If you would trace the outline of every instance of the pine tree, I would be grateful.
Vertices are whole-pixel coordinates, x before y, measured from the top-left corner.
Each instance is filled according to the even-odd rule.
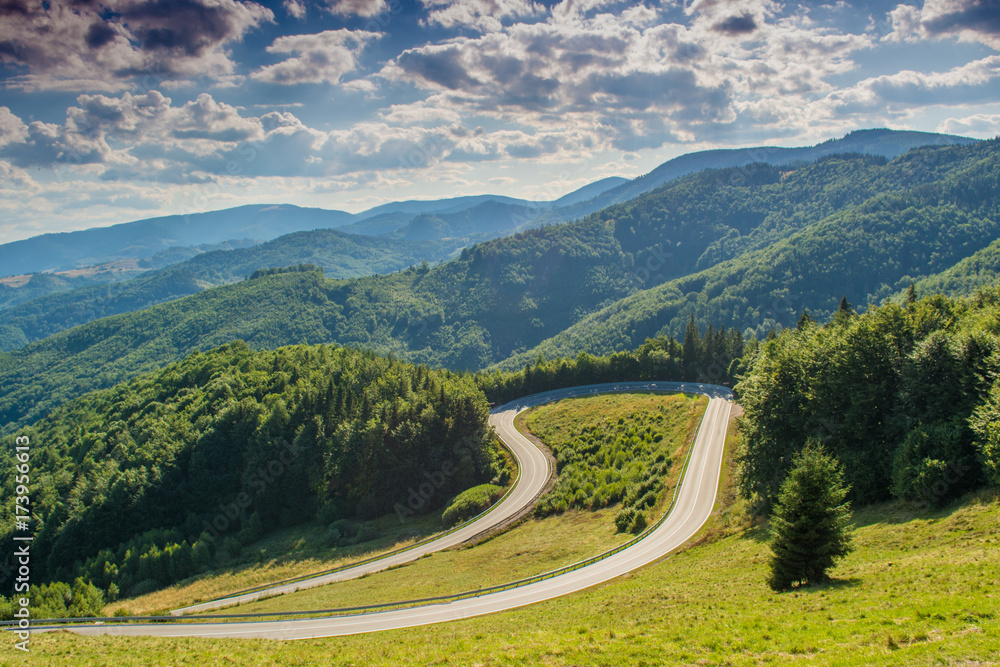
[[[907,304],[914,304],[917,300],[917,295],[914,282],[911,281],[906,293],[906,298]]]
[[[686,328],[682,349],[682,360],[686,374],[684,379],[691,380],[697,379],[697,374],[700,364],[702,356],[702,343],[699,329],[695,322],[693,313]]]
[[[822,449],[811,444],[793,458],[793,466],[781,487],[771,519],[772,531],[771,549],[773,553],[769,586],[777,591],[790,589],[793,585],[819,582],[827,579],[827,570],[833,566],[836,560],[850,552],[850,514],[849,503],[844,501],[849,489],[843,483],[843,473],[837,461],[826,454]]]
[[[837,311],[833,315],[831,322],[837,325],[844,325],[848,323],[854,314],[853,306],[849,303],[845,295],[841,300]]]

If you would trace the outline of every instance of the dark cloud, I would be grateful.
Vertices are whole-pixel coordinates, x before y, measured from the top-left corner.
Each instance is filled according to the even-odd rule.
[[[86,44],[92,49],[97,49],[102,47],[112,41],[117,34],[115,30],[105,23],[95,23],[90,26],[85,37]]]
[[[31,9],[28,4],[22,0],[0,0],[0,16],[27,16],[32,13]]]
[[[481,85],[479,81],[470,76],[459,61],[461,53],[456,47],[447,49],[427,52],[407,51],[400,55],[397,61],[398,66],[409,75],[419,77],[429,82],[442,86],[451,90],[464,90]]]
[[[530,63],[520,59],[508,56],[483,56],[479,64],[490,73],[493,85],[496,90],[496,96],[492,97],[491,104],[502,106],[516,106],[529,109],[543,109],[551,107],[555,102],[553,97],[561,85],[555,78],[541,76],[530,71]]]
[[[231,10],[224,5],[211,5],[195,0],[160,0],[155,2],[135,4],[122,12],[122,18],[132,29],[144,49],[151,50],[163,49],[181,51],[187,55],[200,55],[209,48],[241,34],[244,27]]]
[[[967,30],[989,34],[1000,35],[1000,0],[965,0],[957,5],[953,10],[923,21],[923,26],[932,34],[942,34]]]
[[[712,28],[717,31],[729,34],[748,34],[754,32],[758,27],[755,18],[750,14],[746,13],[738,16],[731,16],[715,24]]]
[[[706,52],[705,48],[700,44],[692,42],[684,42],[679,44],[674,50],[672,55],[677,62],[684,63],[701,58]]]
[[[232,0],[54,0],[26,3],[0,0],[0,63],[10,63],[27,67],[27,72],[8,79],[7,84],[31,89],[57,85],[68,88],[93,89],[126,87],[125,79],[153,71],[169,74],[196,74],[207,77],[230,74],[235,67],[224,50],[226,44],[239,40],[250,29],[273,19],[273,12],[256,2]]]
[[[613,95],[617,101],[616,107],[637,111],[644,111],[652,107],[672,110],[671,117],[696,120],[714,118],[730,107],[730,92],[726,86],[706,87],[699,84],[693,71],[684,69],[673,69],[662,72],[636,72],[625,75],[617,74],[593,74],[577,90],[578,103],[591,106],[593,97],[601,95]]]
[[[509,86],[501,86],[496,99],[499,106],[515,106],[527,109],[536,110],[551,108],[557,104],[557,99],[555,95],[560,87],[559,81],[553,78],[540,76],[530,73],[520,77]]]

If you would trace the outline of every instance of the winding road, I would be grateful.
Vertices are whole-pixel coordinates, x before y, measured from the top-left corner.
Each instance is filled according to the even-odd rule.
[[[697,393],[710,397],[671,513],[659,526],[636,544],[603,560],[554,577],[515,588],[451,602],[375,613],[294,620],[219,623],[147,624],[112,624],[76,626],[65,628],[81,634],[159,636],[164,637],[249,637],[292,640],[364,633],[451,621],[502,611],[554,598],[600,584],[660,559],[692,538],[710,517],[716,497],[733,394],[724,387],[695,383],[653,382],[621,382],[556,390],[519,399],[492,410],[490,423],[518,460],[521,472],[517,485],[499,506],[459,530],[407,550],[325,575],[174,611],[178,614],[202,611],[361,576],[413,561],[425,554],[459,544],[509,519],[535,500],[549,478],[548,458],[514,427],[514,419],[522,410],[565,398],[615,392],[651,391]]]

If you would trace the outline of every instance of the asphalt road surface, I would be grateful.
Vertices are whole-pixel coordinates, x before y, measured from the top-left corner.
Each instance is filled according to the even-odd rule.
[[[421,555],[463,542],[518,512],[526,504],[532,502],[549,477],[547,458],[527,439],[513,428],[514,417],[521,411],[540,404],[574,396],[627,391],[664,391],[706,394],[710,399],[670,516],[646,537],[631,547],[594,564],[522,587],[451,602],[375,613],[295,620],[219,623],[88,625],[67,628],[81,634],[125,635],[173,637],[252,637],[290,640],[367,633],[457,620],[506,610],[566,595],[610,580],[662,558],[694,536],[710,517],[716,497],[733,394],[724,387],[694,383],[633,382],[586,386],[543,393],[519,399],[495,409],[489,419],[504,443],[513,451],[521,467],[521,478],[515,490],[497,509],[462,530],[403,553],[321,577],[276,588],[247,595],[258,597],[338,581],[414,560]],[[201,605],[180,611],[191,612],[207,608]],[[227,606],[239,600],[232,598],[222,601]]]

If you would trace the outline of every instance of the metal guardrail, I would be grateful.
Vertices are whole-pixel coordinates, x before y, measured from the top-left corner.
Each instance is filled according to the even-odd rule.
[[[559,568],[504,584],[448,595],[363,606],[327,609],[233,614],[102,617],[83,617],[59,619],[40,619],[32,622],[33,629],[49,629],[45,626],[38,627],[39,623],[48,623],[55,627],[83,623],[128,623],[147,620],[150,624],[213,620],[257,618],[325,616],[374,613],[397,608],[414,608],[457,601],[513,589],[536,583],[578,570],[611,557],[641,542],[662,525],[670,515],[676,503],[679,490],[694,451],[694,441],[701,431],[707,412],[707,407],[689,445],[687,454],[669,505],[658,520],[637,536],[605,552]],[[470,523],[491,511],[501,503],[502,499],[485,512],[463,525]],[[16,625],[17,621],[2,621],[0,627]],[[413,544],[400,552],[417,547]],[[516,486],[516,481],[508,493]]]

